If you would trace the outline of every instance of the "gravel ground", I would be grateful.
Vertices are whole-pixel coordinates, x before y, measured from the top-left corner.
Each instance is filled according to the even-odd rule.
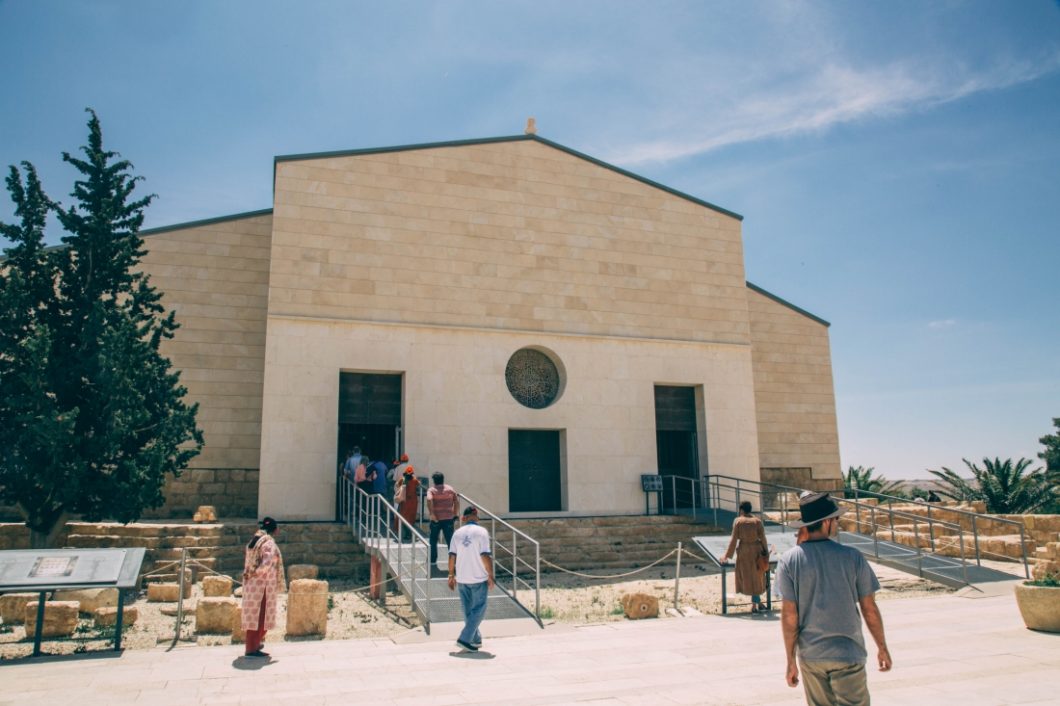
[[[647,593],[659,598],[660,618],[667,618],[666,610],[674,606],[674,566],[649,569],[628,577],[589,579],[556,573],[542,575],[541,605],[544,622],[587,624],[624,620],[620,597],[630,593]],[[418,623],[404,596],[389,593],[384,606],[370,600],[360,585],[342,581],[332,581],[327,636],[322,639],[335,640],[383,637],[402,633]],[[162,610],[175,611],[176,603],[148,603],[142,595],[133,603],[140,613],[136,624],[126,630],[123,642],[126,649],[150,649],[173,642],[176,616],[164,614]],[[678,602],[682,608],[690,607],[706,614],[721,613],[721,583],[719,574],[706,574],[701,563],[683,565]],[[883,585],[877,599],[883,600],[948,594],[953,590],[883,566],[872,565]],[[110,635],[101,636],[89,620],[82,620],[77,637],[66,640],[44,640],[42,650],[51,655],[106,650],[111,647]],[[192,598],[187,600],[180,644],[222,645],[232,643],[229,635],[195,635],[194,630],[194,605],[202,590],[196,584]],[[0,626],[0,659],[24,657],[32,653],[32,641],[26,641],[24,626]],[[728,590],[730,612],[749,612],[749,598],[734,593],[733,578],[730,574]],[[286,598],[281,597],[276,629],[269,632],[268,641],[285,640]],[[290,638],[300,640],[321,638]]]

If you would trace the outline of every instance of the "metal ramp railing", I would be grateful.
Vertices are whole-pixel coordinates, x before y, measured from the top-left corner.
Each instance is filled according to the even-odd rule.
[[[893,507],[897,503],[911,503],[908,499],[872,493],[871,502],[855,493],[855,498],[834,497],[836,501],[853,509],[854,531],[841,531],[839,541],[854,547],[881,563],[955,587],[990,581],[1017,579],[1015,574],[982,565],[983,558],[992,556],[980,543],[980,530],[988,523],[998,523],[1017,528],[1020,538],[1023,575],[1029,578],[1025,529],[1021,522],[956,508],[934,508],[928,503],[924,515]],[[696,479],[679,477],[674,483],[674,499],[680,498],[679,488],[689,485],[694,516],[698,513],[713,517],[714,525],[733,516],[742,500],[755,500],[756,510],[766,524],[782,524],[798,507],[797,497],[804,489],[743,479],[724,475],[713,475]],[[997,559],[1012,561],[1008,556],[996,555]],[[937,515],[944,514],[955,521],[944,520]]]
[[[463,618],[457,594],[447,587],[447,572],[431,566],[429,540],[380,495],[367,493],[348,479],[341,479],[340,515],[355,537],[373,557],[378,558],[392,576],[396,586],[406,597],[429,634],[431,623],[461,622]],[[494,562],[495,585],[488,595],[486,619],[531,618],[540,626],[540,548],[536,541],[462,494],[463,499],[478,508],[481,523],[489,522]],[[521,586],[524,594],[529,587],[534,591],[534,611],[530,610],[518,600]],[[438,553],[440,561],[448,562],[448,553],[443,551]],[[533,565],[526,558],[528,549],[533,557]],[[505,538],[505,531],[511,531],[510,539]],[[523,555],[519,554],[520,536]],[[533,577],[532,584],[524,577]]]

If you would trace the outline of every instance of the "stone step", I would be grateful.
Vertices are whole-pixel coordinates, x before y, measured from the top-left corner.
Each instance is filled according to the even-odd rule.
[[[151,549],[162,549],[186,547],[209,547],[216,546],[221,537],[189,536],[144,537],[133,535],[116,535],[71,533],[65,541],[66,545],[79,548],[100,547],[126,547],[133,546]]]
[[[187,524],[144,524],[132,523],[125,525],[114,523],[93,523],[73,522],[69,524],[71,534],[100,536],[98,535],[120,536],[151,537],[187,536],[196,537],[220,537],[223,533],[223,526],[218,524],[201,525]]]

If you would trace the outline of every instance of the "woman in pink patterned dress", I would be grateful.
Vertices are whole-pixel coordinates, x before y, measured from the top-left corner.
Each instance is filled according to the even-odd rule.
[[[243,576],[242,627],[245,631],[245,655],[249,657],[269,657],[261,648],[267,631],[275,627],[278,595],[286,590],[285,575],[281,553],[274,539],[278,528],[275,519],[266,516],[259,524],[260,528],[247,545]]]

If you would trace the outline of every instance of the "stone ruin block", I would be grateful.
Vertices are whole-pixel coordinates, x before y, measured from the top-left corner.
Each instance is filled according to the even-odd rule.
[[[111,627],[116,625],[117,617],[117,607],[101,607],[92,612],[97,626],[98,627]],[[138,618],[138,609],[134,606],[123,606],[123,626],[129,626],[134,625]]]
[[[179,583],[174,582],[172,583],[156,583],[148,584],[147,599],[150,602],[176,602],[180,597],[180,588]],[[185,582],[183,596],[185,599],[191,597],[191,590],[192,586],[191,582]]]
[[[28,602],[35,601],[39,598],[39,593],[11,593],[9,594],[0,595],[0,617],[5,625],[23,624],[25,607]]]
[[[204,597],[198,601],[196,612],[196,633],[210,633],[231,634],[233,630],[233,625],[237,614],[238,602],[234,597]]]
[[[317,579],[319,575],[319,569],[317,565],[311,564],[295,564],[286,568],[287,577],[288,581],[293,581],[303,579]]]
[[[41,636],[45,638],[54,637],[71,637],[78,624],[79,605],[78,601],[46,601]],[[38,606],[38,600],[24,604],[24,619],[27,639],[33,639],[36,635],[36,622]]]
[[[242,621],[241,617],[242,611],[241,606],[237,604],[233,618],[231,633],[231,640],[233,644],[242,644],[245,640],[245,632],[242,627]]]
[[[211,575],[203,577],[202,582],[203,595],[206,597],[226,597],[231,596],[232,592],[233,581],[230,577],[224,576]]]
[[[290,582],[287,604],[286,634],[292,636],[325,635],[327,630],[328,608],[328,581],[308,579],[298,579]]]
[[[657,618],[659,613],[659,603],[658,598],[649,594],[641,593],[625,594],[621,599],[626,618],[633,619]]]
[[[118,600],[118,588],[98,588],[94,589],[56,590],[53,595],[53,601],[78,601],[80,606],[79,611],[83,614],[93,614],[98,608],[112,608],[117,606]]]

